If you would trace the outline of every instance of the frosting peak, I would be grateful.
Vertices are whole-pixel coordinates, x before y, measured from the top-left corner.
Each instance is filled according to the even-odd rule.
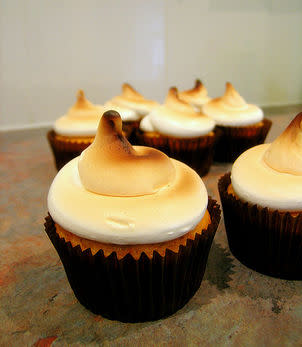
[[[192,89],[186,90],[180,93],[182,95],[180,96],[188,95],[192,95],[196,96],[203,97],[203,98],[208,96],[208,94],[207,90],[203,84],[199,79],[196,79],[194,87]]]
[[[243,109],[247,108],[247,104],[245,101],[235,89],[231,83],[229,82],[226,83],[226,87],[225,94],[221,97],[221,101],[225,104],[225,106],[231,107],[229,108]]]
[[[193,107],[191,105],[184,101],[179,98],[178,91],[176,87],[171,87],[169,90],[169,91],[165,100],[165,106],[166,106],[177,111],[188,112],[189,112],[197,116],[197,114]]]
[[[152,194],[166,186],[174,180],[175,176],[175,168],[171,160],[163,153],[155,149],[147,147],[139,146],[132,147],[122,133],[122,121],[120,115],[114,111],[107,111],[103,115],[100,121],[96,136],[93,143],[87,149],[82,152],[78,165],[79,174],[83,186],[88,190],[101,195],[118,196],[136,196]]]
[[[179,97],[183,100],[189,103],[197,109],[200,110],[204,104],[208,103],[211,99],[208,95],[207,89],[205,87],[202,82],[198,79],[196,79],[195,84],[195,86],[191,89],[180,92],[179,93]]]
[[[158,105],[158,103],[152,100],[145,99],[142,95],[135,90],[130,84],[124,83],[122,86],[122,91],[121,95],[113,97],[110,101],[111,103],[118,107],[126,108],[136,112],[139,118],[141,118],[150,112],[154,107]]]
[[[264,155],[263,159],[268,166],[275,170],[280,172],[287,173],[295,175],[302,175],[302,112],[296,116],[285,130],[269,147],[266,151]]]
[[[125,82],[122,86],[122,96],[125,96],[123,97],[135,100],[144,100],[144,97],[133,88],[130,84],[126,83]]]
[[[95,116],[95,112],[100,112],[100,107],[93,105],[90,101],[86,99],[84,92],[81,88],[77,93],[77,98],[76,102],[69,110],[67,114],[67,116],[72,117],[80,117],[80,118],[84,116]],[[82,113],[85,112],[85,114]]]
[[[213,99],[203,106],[203,112],[207,115],[211,117],[216,121],[217,125],[227,127],[235,127],[246,126],[260,122],[264,118],[263,112],[260,108],[255,105],[246,103],[245,101],[234,88],[231,83],[227,82],[226,87],[225,94],[221,97]]]

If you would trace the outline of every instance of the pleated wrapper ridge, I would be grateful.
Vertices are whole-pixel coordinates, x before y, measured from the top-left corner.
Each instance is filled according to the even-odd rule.
[[[264,143],[264,142],[272,124],[271,120],[264,118],[261,126],[257,125],[252,125],[240,127],[232,127],[216,126],[217,130],[219,130],[219,136],[216,142],[214,150],[214,161],[219,162],[234,162],[238,156],[248,149],[257,145]]]
[[[220,208],[216,201],[209,198],[208,208],[211,218],[211,222],[201,234],[196,233],[194,239],[188,239],[185,245],[180,245],[177,253],[167,249],[163,257],[154,250],[152,258],[148,256],[143,252],[137,260],[129,253],[121,259],[117,257],[116,252],[112,252],[109,256],[105,256],[101,249],[93,256],[90,249],[82,250],[80,245],[73,247],[71,242],[67,242],[57,234],[54,222],[50,216],[46,217],[45,230],[54,246],[61,260],[71,287],[79,302],[92,312],[113,320],[128,322],[138,322],[156,320],[171,315],[186,304],[199,288],[205,271],[208,256],[214,236],[220,220]]]
[[[293,280],[302,280],[302,211],[295,213],[285,212],[261,207],[257,205],[244,202],[226,191],[231,181],[229,172],[220,178],[218,185],[223,211],[225,226],[230,249],[234,256],[241,262],[248,267],[261,273],[275,277]]]
[[[214,145],[217,138],[216,132],[196,138],[179,138],[166,136],[156,133],[149,134],[138,130],[136,134],[140,145],[152,147],[158,149],[166,154],[170,157],[185,163],[196,171],[200,176],[204,176],[208,173],[213,160],[213,155]]]

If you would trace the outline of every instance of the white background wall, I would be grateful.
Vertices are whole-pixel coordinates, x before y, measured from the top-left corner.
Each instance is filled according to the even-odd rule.
[[[122,82],[127,81],[147,97],[163,100],[169,86],[175,85],[181,88],[190,88],[195,78],[200,77],[206,85],[211,96],[218,96],[223,93],[225,81],[231,81],[247,101],[267,105],[302,103],[302,0],[294,0],[113,0],[0,0],[0,129],[25,125],[37,125],[53,121],[64,113],[74,102],[76,90],[82,87],[91,101],[101,103],[119,93]]]

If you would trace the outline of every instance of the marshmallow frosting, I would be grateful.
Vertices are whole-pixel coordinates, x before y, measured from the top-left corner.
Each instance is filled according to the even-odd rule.
[[[205,135],[211,132],[215,126],[215,121],[212,119],[195,110],[193,106],[179,98],[177,89],[173,86],[169,91],[164,104],[156,108],[141,121],[140,128],[142,131],[149,132],[157,132],[163,135],[184,138],[192,138]]]
[[[208,197],[206,189],[202,181],[196,172],[181,162],[169,158],[163,153],[155,149],[141,146],[131,146],[122,133],[122,124],[121,119],[117,112],[107,111],[101,119],[96,137],[92,145],[82,152],[81,156],[74,159],[67,164],[59,171],[52,184],[48,196],[48,210],[54,221],[67,230],[81,237],[106,243],[121,244],[143,244],[163,242],[177,238],[194,229],[203,217],[207,207]]]
[[[231,83],[227,82],[226,87],[225,93],[222,97],[213,99],[209,102],[203,106],[203,112],[207,115],[211,117],[216,121],[217,125],[224,126],[245,126],[254,124],[260,122],[263,118],[263,112],[258,106],[251,104],[247,104],[245,101],[234,88]]]
[[[113,110],[119,113],[123,122],[132,121],[139,121],[141,118],[140,114],[132,109],[120,106],[115,103],[114,100],[108,100],[104,105],[105,112],[106,111]]]
[[[300,112],[281,135],[271,144],[265,144],[254,147],[248,150],[238,157],[232,168],[231,179],[233,188],[236,194],[243,200],[265,207],[282,211],[302,211],[302,114]]]
[[[111,99],[110,102],[116,106],[123,108],[127,108],[136,112],[140,119],[149,113],[154,107],[158,106],[158,103],[152,100],[145,99],[142,95],[137,92],[130,84],[124,83],[122,86],[122,94]]]
[[[95,135],[100,118],[104,111],[104,108],[100,105],[95,105],[88,101],[85,96],[83,90],[79,90],[77,96],[77,100],[75,105],[70,108],[67,113],[55,121],[54,128],[55,132],[60,135],[67,136],[93,136]]]
[[[200,110],[202,106],[210,101],[211,99],[208,95],[207,89],[205,87],[199,79],[198,78],[195,82],[195,86],[191,89],[180,92],[179,93],[179,98],[183,100]]]

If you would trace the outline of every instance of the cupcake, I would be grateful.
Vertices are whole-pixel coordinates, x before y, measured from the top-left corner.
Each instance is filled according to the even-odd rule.
[[[213,99],[203,106],[203,112],[207,115],[215,120],[220,135],[216,143],[215,148],[214,160],[221,162],[232,162],[242,153],[249,148],[259,144],[263,143],[271,126],[272,122],[270,120],[263,118],[263,111],[255,105],[247,104],[230,83],[227,81],[225,94],[222,97]]]
[[[302,112],[295,118],[281,135],[271,144],[264,144],[253,147],[242,154],[233,164],[232,171],[221,178],[219,182],[219,190],[223,208],[226,229],[229,245],[232,252],[243,264],[255,270],[268,275],[288,279],[302,279]]]
[[[130,141],[136,142],[135,133],[139,126],[141,119],[151,112],[154,107],[158,106],[158,103],[152,100],[145,99],[142,95],[137,92],[130,84],[124,83],[122,86],[122,94],[113,98],[104,104],[106,110],[113,110],[117,111],[120,115],[122,119],[123,123],[123,130]]]
[[[71,287],[79,302],[88,309],[107,318],[131,322],[153,320],[170,315],[185,305],[199,287],[205,270],[209,250],[220,219],[220,210],[215,201],[208,198],[207,191],[200,177],[190,168],[181,162],[171,159],[156,149],[139,146],[132,147],[122,133],[122,122],[118,112],[108,111],[102,117],[94,142],[78,157],[72,160],[59,171],[52,184],[48,196],[49,215],[46,219],[45,228],[62,261]]]
[[[170,89],[164,104],[156,108],[141,121],[139,131],[137,132],[139,141],[142,144],[154,147],[164,152],[169,156],[178,160],[182,161],[193,168],[202,176],[208,173],[213,157],[213,149],[216,136],[214,130],[216,122],[212,119],[195,110],[194,107],[179,98],[177,89],[174,87]]]
[[[211,99],[208,95],[207,89],[205,87],[199,79],[195,80],[195,84],[194,88],[185,91],[179,92],[179,98],[192,105],[196,110],[201,112],[204,104],[208,103]]]
[[[46,134],[54,156],[56,168],[59,169],[72,159],[79,155],[86,148],[91,144],[95,135],[100,118],[104,110],[100,105],[94,105],[86,99],[83,91],[79,89],[77,96],[77,100],[74,106],[69,109],[67,113],[55,121],[53,129]]]

